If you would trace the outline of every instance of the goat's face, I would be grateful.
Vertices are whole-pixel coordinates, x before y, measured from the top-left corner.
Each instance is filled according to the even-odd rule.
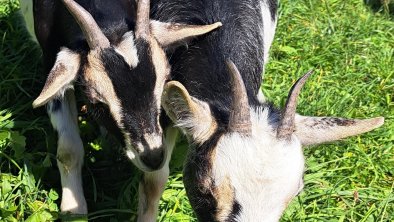
[[[66,48],[62,48],[52,69],[43,90],[38,98],[34,101],[33,106],[37,107],[45,104],[49,101],[63,96],[65,90],[73,87],[73,83],[78,80],[83,84],[89,99],[92,103],[100,102],[107,105],[112,116],[123,135],[127,150],[127,154],[138,167],[145,171],[155,170],[161,167],[164,160],[166,150],[163,144],[163,135],[159,120],[161,101],[161,96],[165,82],[169,76],[170,68],[163,48],[192,37],[206,33],[220,26],[220,23],[203,26],[192,26],[176,24],[167,24],[149,20],[149,1],[138,1],[138,7],[136,29],[135,33],[131,31],[124,34],[122,40],[115,44],[111,43],[101,31],[91,15],[75,2],[71,0],[63,0],[67,8],[77,21],[85,36],[90,49],[87,53],[79,53]]]
[[[302,77],[292,88],[285,108],[282,113],[264,102],[257,107],[249,107],[245,88],[241,77],[233,64],[229,63],[229,69],[232,77],[233,97],[228,123],[223,124],[222,120],[217,119],[207,103],[190,96],[185,88],[179,82],[170,82],[166,85],[162,99],[164,108],[169,116],[187,135],[192,145],[184,170],[184,180],[189,199],[200,221],[253,221],[259,218],[265,221],[278,221],[286,206],[303,187],[302,177],[304,169],[304,159],[302,149],[302,145],[314,144],[336,140],[369,131],[383,124],[383,118],[379,118],[364,120],[348,120],[337,118],[304,117],[295,114],[296,97],[310,73]]]

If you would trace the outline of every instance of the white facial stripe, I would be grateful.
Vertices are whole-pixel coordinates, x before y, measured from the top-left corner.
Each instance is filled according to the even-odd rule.
[[[157,103],[157,107],[160,111],[161,104],[160,106],[161,97],[162,95],[165,82],[169,77],[170,71],[170,66],[167,59],[166,55],[164,51],[159,45],[157,41],[152,37],[149,40],[152,53],[152,58],[153,64],[155,68],[156,74],[156,80],[154,92],[154,97],[158,104]]]
[[[126,33],[125,33],[121,41],[118,46],[115,47],[115,51],[119,54],[123,56],[125,60],[131,68],[135,68],[138,65],[139,61],[136,47],[135,46],[133,32],[131,31]]]
[[[96,50],[90,52],[87,57],[88,59],[88,66],[85,72],[84,77],[87,82],[95,89],[105,104],[106,103],[109,107],[110,111],[113,117],[117,123],[119,128],[123,129],[124,127],[122,123],[122,110],[120,101],[115,92],[112,82],[106,73],[102,63],[100,59],[99,60],[100,54],[99,56],[100,51]]]
[[[150,148],[158,148],[162,146],[163,144],[162,136],[158,134],[144,134],[143,136],[147,143]]]

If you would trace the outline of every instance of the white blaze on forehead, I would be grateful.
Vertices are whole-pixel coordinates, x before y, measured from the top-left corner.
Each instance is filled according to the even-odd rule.
[[[301,145],[295,136],[291,142],[277,141],[275,132],[268,124],[268,110],[260,111],[251,110],[251,118],[253,123],[251,136],[244,136],[234,133],[224,135],[219,141],[216,150],[216,154],[213,163],[213,177],[216,184],[221,184],[228,176],[235,191],[235,199],[241,205],[242,210],[239,216],[239,221],[253,221],[257,218],[265,218],[265,221],[278,221],[283,211],[290,200],[297,194],[302,177],[304,168],[304,160]]]
[[[84,76],[86,82],[88,83],[89,87],[93,88],[96,92],[100,100],[109,106],[110,111],[114,119],[117,123],[119,128],[122,129],[124,128],[122,121],[122,110],[120,101],[116,94],[111,80],[108,76],[102,63],[100,59],[100,50],[94,50],[89,53],[87,57],[88,59],[88,64]]]
[[[124,34],[120,43],[115,47],[115,51],[119,54],[123,56],[125,60],[131,68],[135,68],[138,65],[139,61],[137,51],[137,49],[134,42],[134,35],[132,31],[131,31]]]

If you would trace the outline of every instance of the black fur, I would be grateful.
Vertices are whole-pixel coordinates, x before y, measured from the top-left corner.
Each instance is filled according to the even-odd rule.
[[[149,47],[147,43],[143,41],[137,41],[136,44],[139,59],[146,62],[139,63],[137,67],[131,70],[129,66],[123,59],[123,58],[112,49],[106,49],[102,51],[101,59],[108,75],[111,80],[115,90],[115,92],[121,103],[123,110],[123,124],[127,132],[131,133],[131,137],[132,141],[140,141],[144,133],[159,133],[157,126],[158,111],[155,99],[153,93],[156,81],[156,76],[154,67],[151,61]]]
[[[115,51],[113,47],[108,48],[101,51],[100,60],[105,69],[106,73],[110,79],[116,94],[121,104],[122,112],[121,120],[126,132],[130,135],[131,144],[135,149],[139,143],[143,145],[143,150],[138,150],[144,163],[153,169],[157,169],[161,164],[164,157],[163,147],[150,147],[143,135],[148,134],[163,135],[158,123],[159,117],[158,102],[153,94],[156,82],[156,75],[151,56],[150,48],[147,43],[142,40],[135,40],[139,62],[137,67],[131,68],[120,54]],[[35,27],[37,38],[42,48],[45,69],[48,73],[53,66],[57,55],[61,47],[66,47],[81,54],[80,74],[86,71],[87,57],[90,50],[83,34],[75,20],[64,6],[62,1],[46,0],[34,0],[34,13]],[[75,0],[90,13],[112,45],[117,46],[126,32],[134,30],[136,15],[136,2],[128,0],[109,1],[105,0]],[[118,134],[120,130],[113,126],[115,122],[111,116],[103,113],[98,121],[104,123],[104,126]],[[94,103],[98,102],[93,93],[89,93],[90,88],[88,83],[79,75],[79,81],[90,102]],[[109,109],[100,109],[100,112],[105,112]],[[98,113],[93,111],[88,113]]]
[[[160,21],[201,25],[222,21],[223,26],[216,30],[196,39],[186,46],[179,48],[175,51],[170,53],[170,62],[172,66],[172,79],[181,82],[186,88],[191,96],[208,103],[219,128],[202,146],[192,145],[184,169],[184,183],[191,204],[199,221],[216,221],[217,204],[213,194],[215,183],[211,177],[212,161],[212,155],[219,139],[223,134],[227,133],[227,129],[231,107],[231,92],[230,75],[227,70],[226,59],[232,60],[239,70],[246,86],[249,104],[257,109],[270,109],[269,122],[276,126],[280,118],[280,112],[268,104],[260,104],[257,97],[261,84],[261,77],[264,66],[264,41],[261,30],[263,26],[261,14],[261,2],[268,6],[271,19],[276,20],[277,0],[152,0],[152,17]],[[226,221],[235,221],[242,209],[239,203],[234,199],[233,209]]]
[[[231,92],[229,76],[225,62],[227,59],[231,59],[239,69],[246,85],[250,104],[258,104],[256,96],[261,84],[261,75],[263,71],[263,51],[263,38],[261,34],[262,23],[260,5],[260,0],[243,0],[245,1],[234,0],[152,0],[152,17],[161,21],[167,21],[191,24],[208,24],[219,21],[223,23],[222,27],[202,37],[198,38],[186,47],[178,48],[170,57],[170,62],[172,66],[172,78],[182,83],[188,90],[191,95],[201,100],[208,102],[213,106],[227,108],[231,102],[229,96]],[[272,10],[277,9],[272,6]],[[276,3],[271,0],[271,3]]]
[[[215,221],[217,205],[213,192],[215,184],[211,177],[212,163],[212,156],[217,143],[224,133],[224,129],[219,129],[208,141],[198,147],[192,146],[188,154],[184,169],[184,176],[183,180],[186,188],[187,195],[199,221]]]
[[[226,220],[226,222],[236,222],[237,216],[238,215],[240,214],[242,210],[242,206],[236,201],[234,201],[233,206],[233,208],[229,216]]]
[[[231,89],[230,78],[225,61],[229,58],[235,63],[241,74],[246,86],[250,105],[260,105],[256,97],[261,84],[261,77],[263,70],[263,51],[263,38],[258,24],[262,25],[260,4],[261,0],[246,0],[242,1],[232,0],[152,0],[152,17],[160,21],[201,25],[220,21],[224,25],[217,30],[196,39],[187,46],[181,47],[169,55],[172,68],[172,79],[181,82],[192,96],[208,103],[216,118],[221,123],[227,126],[231,100]],[[276,15],[277,5],[277,0],[268,0],[266,4],[268,5],[272,15]]]
[[[47,74],[52,67],[56,59],[56,55],[61,47],[65,46],[76,51],[88,51],[88,46],[82,33],[76,22],[69,13],[60,0],[33,0],[33,5],[35,32],[39,43],[43,51],[43,57],[45,65],[45,70]],[[105,0],[75,0],[78,3],[91,13],[94,18],[112,44],[117,44],[120,40],[124,33],[134,28],[135,20],[135,10],[136,6],[134,1],[124,0],[109,1]]]
[[[50,103],[49,102],[47,109],[48,107],[48,111],[54,113],[58,111],[62,108],[62,105],[61,100],[57,99],[52,100]]]

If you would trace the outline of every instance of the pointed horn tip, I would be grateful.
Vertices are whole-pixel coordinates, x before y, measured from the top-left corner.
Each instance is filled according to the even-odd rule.
[[[216,27],[220,27],[224,25],[220,22],[215,22],[217,23],[211,24]]]
[[[314,70],[312,69],[307,72],[301,77],[300,78],[299,80],[302,81],[306,81],[314,72]]]

